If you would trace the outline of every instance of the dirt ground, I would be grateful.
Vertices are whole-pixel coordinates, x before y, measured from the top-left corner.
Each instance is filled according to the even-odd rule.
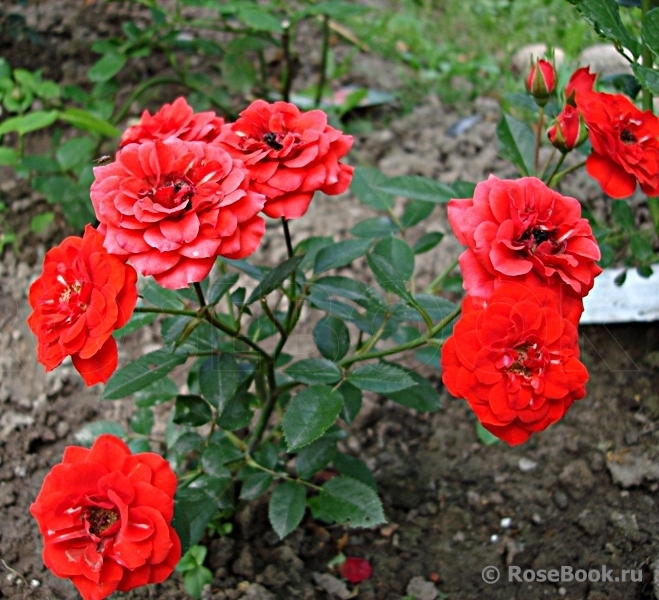
[[[582,327],[581,332],[583,359],[590,372],[587,397],[575,404],[563,421],[519,447],[484,446],[475,434],[475,419],[464,402],[451,398],[443,391],[433,364],[406,363],[433,377],[443,397],[443,408],[432,414],[414,412],[377,396],[368,397],[344,444],[345,451],[366,461],[375,476],[384,504],[388,525],[372,530],[348,530],[316,524],[308,514],[300,529],[281,542],[267,523],[267,499],[243,507],[236,516],[232,535],[208,540],[208,565],[215,577],[204,598],[216,600],[328,599],[355,597],[366,600],[482,600],[651,600],[659,578],[659,323]],[[69,363],[47,375],[35,361],[35,342],[25,323],[29,282],[38,274],[44,251],[68,232],[59,218],[45,233],[25,237],[18,256],[6,249],[0,268],[0,599],[77,599],[73,585],[52,575],[41,565],[39,532],[28,511],[45,475],[84,424],[102,417],[127,423],[132,411],[130,401],[99,403],[100,385],[87,390]],[[423,174],[449,183],[457,179],[478,181],[492,172],[502,177],[514,173],[497,155],[494,131],[498,114],[496,102],[485,98],[458,114],[430,96],[409,115],[378,126],[371,133],[358,135],[352,157],[354,164],[374,164],[390,175]],[[102,37],[121,22],[120,5],[92,2],[43,2],[37,28],[46,45],[41,47],[0,34],[0,48],[13,67],[46,68],[46,76],[60,80],[75,79],[93,57],[82,54],[90,38]],[[307,216],[291,224],[294,242],[312,234],[344,236],[354,223],[374,214],[347,193],[339,198],[316,198]],[[23,183],[2,176],[0,188],[16,228],[45,206]],[[339,552],[369,559],[374,576],[357,587],[344,584],[327,564]],[[459,254],[458,245],[448,235],[435,250],[418,258],[417,282],[427,283]],[[136,590],[122,597],[172,600],[186,597],[179,574],[175,574],[165,584]],[[392,67],[371,56],[357,58],[354,78],[377,83],[391,80]],[[286,253],[282,236],[273,227],[254,261],[273,264]],[[596,185],[584,178],[573,178],[562,191],[604,207]],[[159,339],[147,331],[121,346],[122,364]],[[296,355],[310,353],[309,316],[295,342]],[[438,206],[429,222],[432,229],[447,231],[445,211]],[[565,567],[564,581],[541,581],[542,573]],[[454,136],[452,127],[466,115],[474,117],[472,126]],[[354,278],[367,277],[364,265],[355,265]],[[488,583],[494,575],[493,566],[502,574],[496,583]],[[567,582],[569,567],[577,577]]]

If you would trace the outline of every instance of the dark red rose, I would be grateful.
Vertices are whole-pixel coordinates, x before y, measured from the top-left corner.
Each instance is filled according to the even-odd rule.
[[[339,161],[349,152],[354,139],[327,124],[327,115],[320,110],[301,112],[295,105],[285,102],[268,103],[262,100],[257,100],[241,113],[236,123],[224,125],[218,142],[235,157],[243,160],[250,173],[253,188],[268,198],[263,210],[268,217],[289,219],[301,217],[306,211],[315,192],[320,191],[329,195],[339,194],[349,188],[354,168]]]
[[[453,199],[448,204],[448,220],[458,241],[468,248],[459,258],[465,289],[473,294],[488,298],[492,292],[495,279],[521,277],[533,272],[551,286],[556,287],[563,283],[569,285],[578,297],[584,297],[593,286],[594,277],[602,271],[595,261],[600,260],[600,252],[588,221],[581,217],[581,206],[576,199],[564,196],[550,189],[539,179],[527,177],[516,180],[500,180],[493,175],[476,186],[473,199]]]
[[[345,561],[340,566],[339,570],[342,577],[351,583],[357,584],[371,577],[372,573],[372,568],[369,561],[367,559],[355,557],[347,557]]]
[[[233,159],[223,148],[198,142],[185,142],[171,138],[165,142],[159,140],[127,145],[118,152],[114,163],[94,168],[95,180],[91,187],[91,199],[105,239],[104,245],[109,252],[125,258],[143,275],[153,275],[158,284],[171,289],[183,288],[206,277],[218,256],[236,259],[251,255],[259,245],[265,230],[265,222],[259,215],[266,198],[249,187],[249,177],[241,162]]]
[[[548,286],[507,281],[501,283],[487,300],[469,295],[465,297],[461,316],[442,349],[442,379],[451,395],[466,400],[484,427],[493,434],[512,445],[522,444],[535,432],[540,431],[561,419],[574,401],[584,397],[588,373],[580,361],[577,330],[570,320],[563,318],[556,295]]]
[[[66,448],[61,462],[46,475],[41,490],[29,510],[38,523],[44,545],[42,554],[45,565],[57,576],[71,579],[84,600],[101,600],[116,591],[126,591],[142,585],[162,582],[172,573],[181,555],[181,545],[177,534],[170,524],[173,516],[177,480],[167,461],[160,456],[149,452],[133,454],[121,440],[111,435],[101,435],[90,449],[72,446]]]
[[[33,311],[26,322],[38,340],[37,359],[49,371],[58,366],[66,356],[71,356],[74,364],[88,386],[101,382],[105,383],[117,367],[118,358],[117,345],[111,333],[128,322],[137,301],[136,274],[135,270],[107,252],[103,246],[103,236],[88,224],[83,237],[68,237],[58,246],[48,251],[45,257],[42,274],[30,287],[28,299]]]
[[[120,148],[130,143],[138,143],[147,141],[164,140],[173,137],[186,141],[192,141],[211,142],[218,136],[225,121],[211,111],[195,113],[183,97],[179,97],[171,104],[166,104],[152,116],[146,109],[143,113],[139,122],[135,125],[127,128],[120,139]]]
[[[624,198],[635,192],[637,180],[643,192],[651,197],[659,195],[659,119],[650,111],[641,111],[625,96],[618,94],[609,94],[594,92],[578,92],[576,97],[577,107],[587,125],[593,152],[586,159],[586,169],[589,175],[597,180],[605,193],[614,198]]]

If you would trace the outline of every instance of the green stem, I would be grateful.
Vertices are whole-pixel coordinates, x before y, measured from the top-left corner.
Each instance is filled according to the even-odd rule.
[[[247,456],[246,464],[252,467],[260,470],[271,475],[272,477],[289,481],[303,485],[312,489],[316,491],[320,491],[323,489],[321,487],[299,478],[294,478],[287,475],[283,473],[277,472],[267,468],[259,464],[250,457],[252,456]]]
[[[554,147],[551,153],[547,159],[542,169],[539,177],[544,181],[548,169],[557,152],[557,148]]]
[[[264,313],[268,318],[275,326],[279,332],[283,336],[287,336],[287,333],[280,321],[276,317],[270,308],[265,298],[261,298],[260,302]]]
[[[541,142],[541,137],[544,126],[544,106],[539,106],[538,115],[538,120],[536,129],[536,133],[534,155],[534,172],[537,176],[539,165],[539,153]]]
[[[553,187],[557,183],[565,176],[570,173],[577,170],[585,165],[585,161],[584,161],[567,168],[560,172],[552,176],[548,183],[548,187]]]
[[[424,293],[429,294],[433,294],[436,290],[441,284],[450,274],[458,265],[458,260],[456,257],[451,263],[445,270],[441,273],[428,285],[424,291]]]
[[[543,181],[549,182],[553,182],[552,181],[559,169],[562,165],[564,161],[567,154],[562,152],[561,156],[554,167],[550,175],[545,179],[544,175],[546,174],[543,171]],[[555,182],[558,183],[558,181]]]
[[[145,91],[154,86],[159,85],[171,84],[185,87],[186,84],[178,77],[164,76],[155,76],[143,82],[137,86],[119,110],[117,114],[111,118],[111,122],[116,125],[124,119],[134,101],[138,99]]]
[[[642,55],[643,67],[649,69],[653,69],[653,54],[651,50],[643,39],[642,42]],[[644,110],[653,110],[653,95],[647,87],[643,87],[642,102],[642,106]],[[641,11],[642,19],[653,7],[653,0],[641,0]]]
[[[292,243],[292,239],[288,225],[287,221],[283,216],[281,219],[287,248],[288,258],[292,258],[294,254]]]
[[[447,325],[460,314],[461,307],[457,307],[453,311],[438,323],[429,331],[424,335],[417,339],[391,348],[364,354],[354,354],[338,362],[338,366],[342,367],[346,367],[358,361],[366,361],[371,359],[384,357],[413,349],[425,344],[438,333]]]
[[[153,313],[169,315],[176,316],[186,316],[196,318],[199,316],[197,312],[193,311],[186,310],[172,309],[168,309],[152,307],[136,307],[134,310],[135,313]]]
[[[282,37],[283,62],[282,91],[282,97],[283,101],[288,102],[290,101],[290,93],[292,85],[293,75],[293,62],[290,47],[290,21],[287,20],[282,23],[283,30]]]
[[[271,415],[276,405],[278,397],[274,390],[271,390],[268,398],[262,409],[255,427],[249,442],[247,452],[250,456],[261,439]]]
[[[314,106],[317,108],[320,106],[326,82],[327,60],[328,60],[329,44],[330,31],[329,22],[330,20],[328,15],[323,15],[323,26],[322,31],[323,35],[322,39],[321,60],[319,79],[314,102]]]
[[[192,284],[194,285],[193,286],[198,299],[199,304],[202,308],[206,307],[206,302],[203,291],[201,287],[200,283],[196,282]]]

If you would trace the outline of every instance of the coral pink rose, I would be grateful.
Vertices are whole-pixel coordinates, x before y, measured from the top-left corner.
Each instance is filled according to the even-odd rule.
[[[173,571],[181,555],[181,545],[177,533],[170,524],[173,516],[177,480],[167,461],[160,456],[149,452],[133,454],[121,440],[111,435],[101,435],[90,449],[72,446],[66,448],[61,462],[46,475],[41,490],[29,510],[38,523],[44,544],[42,554],[45,565],[57,576],[71,579],[84,600],[101,600],[116,591],[127,591],[136,587],[164,581]]]
[[[265,221],[258,215],[266,198],[249,188],[249,176],[243,166],[220,147],[196,142],[185,142],[171,138],[165,142],[155,141],[128,145],[119,151],[114,162],[94,169],[95,180],[91,187],[91,200],[105,236],[105,247],[109,252],[126,258],[142,275],[153,275],[158,284],[171,289],[182,288],[206,278],[217,256],[235,259],[245,257],[253,253],[259,245],[265,230]]]
[[[137,124],[126,129],[120,140],[120,148],[130,143],[137,143],[159,139],[163,140],[173,137],[186,141],[195,141],[210,142],[218,136],[225,121],[211,111],[195,113],[183,97],[179,97],[171,104],[166,104],[152,116],[146,109]]]
[[[116,368],[118,360],[117,344],[111,334],[129,320],[137,300],[136,271],[103,248],[103,236],[88,224],[83,237],[68,237],[58,246],[48,251],[45,257],[42,274],[30,287],[28,298],[32,311],[27,322],[38,341],[37,358],[49,371],[58,366],[66,356],[71,356],[74,365],[88,386],[107,381]]]
[[[452,199],[448,205],[448,219],[458,242],[468,247],[459,258],[465,290],[485,298],[490,295],[496,278],[523,277],[532,271],[552,287],[564,283],[570,286],[578,297],[584,297],[592,287],[594,278],[602,269],[594,262],[600,259],[600,252],[588,221],[581,217],[581,206],[576,199],[564,196],[550,189],[539,179],[528,177],[515,180],[501,180],[491,175],[488,180],[477,185],[472,199]]]
[[[637,180],[643,192],[651,197],[659,195],[659,118],[650,111],[641,111],[626,97],[620,94],[590,93],[577,93],[577,107],[587,125],[593,152],[586,159],[586,170],[590,176],[597,180],[605,194],[615,198],[624,198],[635,192]]]
[[[535,432],[543,430],[560,419],[576,399],[584,398],[588,373],[579,359],[578,333],[575,326],[562,316],[556,295],[545,285],[535,286],[509,281],[500,284],[488,300],[467,295],[464,300],[462,314],[442,349],[442,379],[451,395],[466,400],[484,427],[496,436],[512,445],[522,444]]]
[[[257,100],[241,113],[236,123],[224,126],[218,142],[235,157],[242,159],[250,172],[253,188],[268,197],[263,211],[270,217],[298,218],[304,215],[316,190],[331,195],[341,194],[349,187],[353,171],[352,167],[338,161],[349,152],[354,139],[327,124],[327,115],[320,110],[301,112],[295,105],[285,102],[277,102],[270,104],[262,100]]]

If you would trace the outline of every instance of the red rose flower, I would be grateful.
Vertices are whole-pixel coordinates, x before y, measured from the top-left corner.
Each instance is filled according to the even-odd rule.
[[[84,600],[102,600],[117,590],[124,591],[143,585],[162,582],[172,573],[181,555],[181,546],[177,533],[170,525],[173,515],[177,480],[167,461],[160,456],[149,452],[133,454],[122,441],[112,435],[101,435],[90,449],[73,446],[65,448],[62,463],[55,465],[45,478],[41,490],[29,510],[38,523],[44,544],[42,554],[45,565],[57,576],[71,579]]]
[[[565,88],[565,98],[567,105],[576,106],[576,95],[579,93],[586,93],[592,91],[597,77],[597,73],[591,73],[588,66],[577,69],[571,76]]]
[[[111,253],[127,258],[140,274],[153,276],[161,286],[172,289],[183,288],[206,277],[217,256],[242,259],[254,252],[259,245],[265,230],[265,222],[258,214],[263,206],[266,197],[250,189],[247,171],[222,148],[196,142],[185,142],[171,138],[167,142],[157,141],[126,145],[117,155],[114,163],[94,168],[95,180],[91,187],[91,199],[105,239],[105,247]]]
[[[126,129],[120,140],[120,148],[130,143],[137,143],[159,139],[163,140],[173,137],[186,141],[194,141],[211,142],[218,136],[225,121],[211,111],[195,113],[183,97],[179,97],[171,104],[166,104],[152,116],[146,109],[137,124]]]
[[[341,565],[339,569],[341,576],[352,584],[357,584],[371,577],[372,573],[372,567],[367,559],[355,557],[348,557]]]
[[[327,124],[327,115],[318,109],[304,113],[292,104],[282,101],[271,104],[258,99],[248,107],[234,124],[224,126],[218,142],[235,157],[242,159],[250,172],[253,188],[268,198],[263,210],[268,217],[291,219],[304,215],[316,190],[329,195],[341,194],[349,187],[353,171],[352,167],[338,161],[349,152],[354,139]]]
[[[588,373],[579,359],[578,335],[575,326],[561,315],[556,295],[550,288],[507,281],[499,286],[488,300],[467,295],[464,300],[462,314],[442,350],[442,380],[451,394],[467,401],[483,426],[490,432],[512,445],[522,444],[534,432],[541,431],[561,418],[574,401],[584,397]]]
[[[556,117],[556,121],[548,131],[548,137],[551,144],[562,152],[566,153],[581,145],[588,137],[588,132],[582,117],[576,108],[566,104],[560,114]]]
[[[538,105],[543,106],[546,104],[549,97],[556,87],[556,74],[555,69],[551,62],[544,59],[540,59],[531,65],[529,72],[525,81],[525,85],[527,90],[533,97]]]
[[[38,340],[37,359],[49,371],[58,366],[66,356],[71,356],[75,366],[88,386],[107,381],[117,366],[118,358],[117,345],[111,333],[125,324],[131,316],[137,300],[136,271],[103,249],[103,236],[88,224],[83,237],[68,237],[58,246],[48,251],[45,257],[42,274],[30,287],[28,299],[33,311],[26,322]]]
[[[644,193],[651,197],[659,195],[659,119],[650,111],[641,111],[626,97],[620,94],[609,94],[593,92],[577,93],[577,106],[587,124],[593,152],[586,159],[586,169],[589,175],[597,180],[605,193],[614,198],[623,198],[631,195],[635,191],[637,180]]]
[[[477,185],[472,199],[452,199],[448,205],[449,222],[458,241],[469,248],[459,258],[465,290],[487,298],[492,293],[494,278],[521,277],[533,271],[550,285],[556,286],[563,282],[571,286],[577,296],[584,297],[592,287],[594,278],[602,271],[594,262],[600,259],[600,252],[588,221],[581,217],[581,207],[576,199],[563,196],[549,188],[539,179],[528,177],[515,180],[500,180],[491,174],[488,180]]]

